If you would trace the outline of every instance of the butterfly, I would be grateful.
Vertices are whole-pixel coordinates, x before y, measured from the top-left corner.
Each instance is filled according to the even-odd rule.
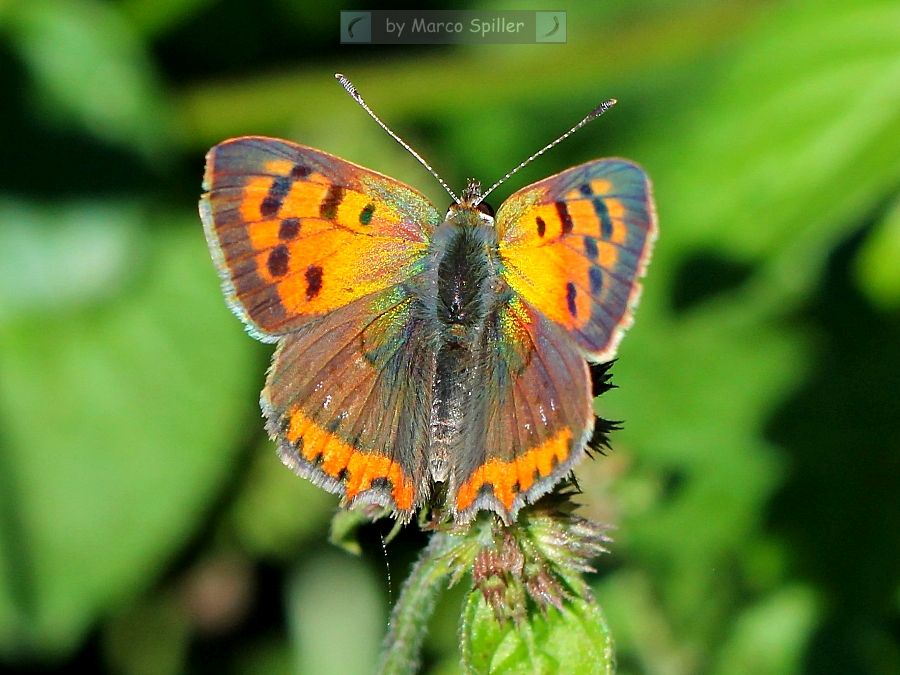
[[[454,203],[443,213],[419,192],[401,182],[316,149],[274,138],[248,136],[227,140],[208,151],[200,209],[206,237],[229,304],[254,338],[278,344],[260,401],[267,429],[287,466],[326,490],[343,495],[344,505],[382,505],[404,522],[421,506],[434,501],[460,525],[487,509],[509,524],[524,506],[553,488],[584,455],[595,424],[589,364],[610,361],[632,316],[658,227],[650,183],[641,167],[625,159],[601,159],[570,168],[515,192],[494,214],[474,180]],[[350,84],[344,87],[397,140],[365,104]]]

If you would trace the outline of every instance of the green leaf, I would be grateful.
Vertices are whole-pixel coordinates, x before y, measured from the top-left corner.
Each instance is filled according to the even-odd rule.
[[[896,5],[869,3],[800,4],[782,8],[751,27],[732,51],[721,54],[712,81],[705,83],[702,107],[691,101],[640,136],[647,147],[633,155],[643,160],[657,187],[661,234],[635,326],[622,345],[614,379],[621,388],[600,403],[602,414],[627,421],[613,443],[632,465],[612,486],[622,512],[616,545],[634,574],[610,579],[603,593],[635,577],[628,600],[605,605],[629,656],[653,673],[668,662],[681,664],[671,672],[698,672],[721,643],[722,624],[736,610],[735,581],[721,570],[739,569],[762,533],[765,513],[787,470],[786,457],[766,437],[773,410],[798,386],[812,360],[812,344],[801,327],[784,319],[813,290],[836,243],[872,215],[870,210],[897,188],[900,129],[900,51],[891,31],[898,18]],[[747,265],[748,281],[730,288],[713,275],[693,279],[699,268],[691,263],[697,252]],[[672,308],[673,287],[686,280],[713,285],[704,300],[676,313]],[[678,138],[676,150],[659,138]],[[582,473],[582,487],[592,489]]]
[[[329,552],[294,570],[288,586],[286,599],[292,640],[295,651],[295,673],[371,673],[376,662],[385,618],[382,598],[377,586],[386,584],[386,578],[377,579],[360,558],[339,552]]]
[[[573,675],[614,673],[615,667],[612,637],[602,612],[594,600],[575,598],[564,603],[562,611],[550,607],[544,614],[536,612],[518,626],[510,621],[501,625],[479,591],[473,591],[468,597],[464,609],[461,633],[463,664],[468,673],[569,673]]]
[[[359,555],[363,552],[358,539],[359,529],[372,521],[359,509],[339,509],[334,515],[330,523],[329,542],[334,545],[354,555]]]
[[[603,598],[603,608],[615,633],[616,650],[622,660],[626,659],[632,666],[628,673],[671,673],[675,675],[687,675],[703,671],[698,664],[695,641],[680,636],[684,633],[681,626],[673,625],[668,607],[659,601],[659,592],[653,585],[662,575],[657,572],[655,576],[639,570],[644,558],[633,557],[618,570],[604,577],[597,585],[597,596]],[[687,634],[692,637],[700,631],[693,631]]]
[[[686,639],[715,641],[724,618],[734,605],[733,579],[720,572],[740,564],[740,555],[759,533],[765,508],[784,475],[785,461],[762,435],[774,403],[784,398],[809,365],[802,338],[748,316],[747,308],[732,297],[700,307],[679,322],[671,322],[654,313],[642,313],[637,330],[630,334],[614,372],[618,388],[599,401],[605,416],[627,420],[623,431],[614,436],[615,455],[632,465],[610,486],[621,510],[614,548],[633,569],[647,575],[653,584],[628,601],[606,606],[618,639],[620,626],[632,623],[636,644],[652,673],[663,644],[678,652]],[[610,498],[597,490],[598,483],[580,474],[580,483],[594,502]],[[690,667],[677,672],[697,672]]]
[[[159,161],[165,161],[164,151],[172,137],[172,119],[151,61],[148,57],[145,46],[132,25],[115,5],[94,0],[43,0],[39,2],[14,2],[4,18],[13,44],[28,68],[34,83],[33,97],[44,117],[62,125],[77,124],[93,136],[139,151]]]
[[[758,293],[770,309],[783,310],[787,300],[800,298],[816,280],[831,246],[868,215],[864,209],[896,191],[900,174],[900,47],[894,27],[900,22],[900,7],[889,2],[796,4],[783,7],[746,34],[738,49],[721,59],[718,79],[703,91],[703,106],[689,100],[675,120],[642,136],[654,144],[637,154],[643,156],[658,189],[661,236],[651,277],[691,248],[719,251],[735,259],[758,265]],[[658,142],[660,137],[678,138],[678,151]]]
[[[270,635],[258,638],[242,646],[239,652],[231,659],[230,668],[224,672],[239,675],[250,673],[264,673],[268,675],[293,675],[297,672],[294,658],[290,646],[277,631]]]
[[[257,446],[244,484],[237,496],[228,517],[229,523],[243,546],[256,556],[270,558],[287,558],[295,555],[306,539],[325,530],[330,516],[336,506],[337,498],[295,474],[280,461],[271,442],[266,441]]]
[[[566,118],[570,125],[597,103],[599,81],[608,93],[634,86],[635,78],[668,70],[678,63],[692,63],[731,41],[742,30],[748,11],[726,3],[674,8],[666,6],[644,14],[641,21],[632,21],[630,4],[611,10],[622,13],[613,27],[601,4],[591,3],[578,11],[579,39],[565,46],[567,67],[561,72],[558,59],[547,58],[547,52],[523,45],[492,52],[497,71],[511,76],[493,78],[488,105],[504,105],[504,114],[523,115],[550,101],[562,99],[579,110]],[[327,122],[335,143],[345,142],[344,114],[350,104],[323,68],[302,67],[290,72],[269,73],[239,80],[202,83],[182,92],[176,104],[182,124],[193,132],[183,138],[193,144],[215,143],[238,129],[253,129],[259,133],[274,133],[301,122],[305,130]],[[402,83],[393,70],[370,58],[348,62],[354,81],[379,114],[395,128],[404,117],[419,116],[422,121],[446,120],[460,111],[484,112],[485,97],[473,95],[450,97],[420,95],[425,91],[467,91],[474,73],[483,70],[484,54],[477,45],[457,50],[452,59],[441,53],[419,53],[402,63]],[[512,155],[494,165],[494,172],[506,172],[533,146],[504,149]],[[369,124],[367,154],[371,158],[373,144],[380,132]],[[598,41],[591,36],[604,34],[615,28],[616,40]],[[533,143],[547,142],[547,129]],[[468,175],[469,168],[458,166],[462,175]],[[364,161],[366,156],[349,157],[353,160]],[[449,156],[441,163],[452,166]],[[527,72],[527,79],[514,76]],[[456,148],[465,155],[472,151]],[[315,108],[306,104],[315,99]]]
[[[143,246],[141,226],[143,215],[136,204],[91,201],[73,202],[50,208],[5,198],[0,201],[0,252],[0,321],[13,320],[20,316],[67,311],[113,297],[133,272]]]
[[[869,235],[859,252],[856,261],[855,271],[859,283],[870,299],[882,307],[889,310],[900,306],[900,200],[894,202],[886,216]]]
[[[199,226],[194,222],[180,231],[156,227],[154,243],[145,247],[134,275],[109,292],[115,298],[105,303],[0,322],[0,543],[0,652],[7,655],[40,651],[48,655],[72,649],[98,616],[152,583],[162,564],[184,544],[232,467],[242,429],[256,415],[254,391],[258,374],[252,343],[225,307]],[[51,270],[56,261],[49,256],[42,262]]]
[[[788,675],[802,671],[805,647],[815,627],[820,604],[811,588],[794,585],[789,585],[748,607],[740,614],[732,627],[731,634],[723,646],[718,666],[711,671],[715,675],[740,675],[744,673],[766,673],[772,675]]]
[[[129,675],[175,675],[183,671],[189,646],[190,626],[183,607],[174,593],[167,592],[146,598],[142,602],[130,606],[109,622],[104,633],[104,650],[107,662],[113,672]]]
[[[208,9],[210,4],[214,4],[215,0],[124,0],[121,4],[124,12],[129,18],[131,23],[145,35],[150,36],[164,35]]]

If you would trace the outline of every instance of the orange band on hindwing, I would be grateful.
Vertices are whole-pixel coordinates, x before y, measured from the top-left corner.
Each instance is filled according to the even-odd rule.
[[[297,448],[301,457],[330,477],[344,483],[346,499],[351,500],[363,491],[373,488],[376,481],[385,480],[390,483],[390,493],[399,511],[412,509],[414,498],[413,485],[400,466],[389,457],[360,451],[318,425],[299,410],[294,410],[290,415],[286,436],[287,440]]]
[[[507,510],[511,510],[515,499],[518,494],[526,492],[539,480],[550,476],[557,466],[568,458],[571,451],[572,430],[564,427],[554,436],[513,460],[507,461],[492,459],[477,469],[473,475],[457,489],[455,505],[457,511],[464,511],[474,503],[480,491],[488,484],[492,487],[494,495]]]

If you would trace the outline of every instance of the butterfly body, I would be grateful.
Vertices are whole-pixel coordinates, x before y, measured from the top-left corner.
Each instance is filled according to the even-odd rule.
[[[488,226],[470,217],[478,212],[453,213],[436,231],[433,243],[437,283],[434,307],[434,324],[437,332],[434,385],[432,395],[430,468],[433,481],[446,481],[452,462],[462,438],[463,428],[473,411],[469,402],[477,393],[479,386],[479,352],[485,319],[493,301],[496,272],[492,253],[495,248],[495,236]]]
[[[322,152],[276,139],[245,137],[224,142],[209,152],[201,215],[228,301],[256,337],[279,344],[260,400],[267,427],[286,465],[351,503],[369,502],[392,508],[403,519],[435,495],[457,522],[466,522],[484,508],[510,522],[521,507],[553,487],[582,457],[594,424],[588,361],[609,361],[630,318],[655,234],[655,216],[646,175],[626,160],[598,160],[545,179],[510,196],[493,218],[477,200],[465,197],[442,216],[423,196],[401,183]]]

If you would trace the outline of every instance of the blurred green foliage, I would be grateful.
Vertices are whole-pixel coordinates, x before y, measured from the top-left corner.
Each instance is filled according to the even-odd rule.
[[[247,338],[222,301],[195,209],[205,150],[228,136],[262,132],[295,139],[410,182],[443,206],[449,200],[417,164],[378,130],[332,80],[333,71],[347,72],[377,111],[456,187],[470,174],[490,182],[609,95],[621,102],[611,113],[523,171],[498,196],[581,161],[616,154],[642,162],[655,182],[662,231],[635,326],[622,344],[613,391],[598,404],[603,415],[628,421],[610,455],[579,467],[586,513],[616,525],[615,542],[592,584],[607,617],[621,673],[900,673],[900,114],[900,6],[895,2],[568,1],[568,45],[429,47],[340,47],[337,4],[294,1],[10,0],[0,3],[3,160],[0,164],[0,662],[12,668],[145,674],[188,672],[365,672],[374,664],[393,594],[425,538],[410,527],[388,548],[389,582],[377,526],[363,530],[363,556],[358,559],[325,543],[335,500],[284,470],[263,435],[256,402],[270,350]],[[430,673],[458,673],[457,625],[462,597],[457,589],[440,603],[426,645]],[[471,4],[471,8],[558,9],[530,2]]]

